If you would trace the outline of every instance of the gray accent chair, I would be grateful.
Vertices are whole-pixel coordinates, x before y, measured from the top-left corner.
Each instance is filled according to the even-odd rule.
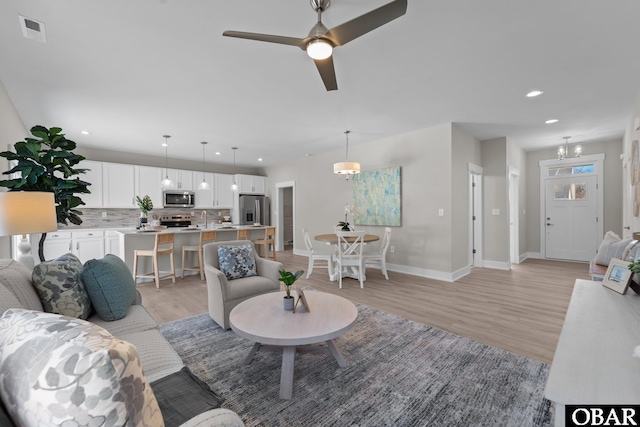
[[[234,307],[243,301],[255,296],[280,291],[279,270],[283,269],[282,263],[259,257],[254,248],[253,252],[256,265],[257,275],[229,281],[219,268],[218,247],[223,246],[236,246],[249,244],[254,245],[249,241],[243,240],[210,243],[203,246],[204,267],[208,292],[208,307],[210,317],[224,329],[230,329],[229,314]]]

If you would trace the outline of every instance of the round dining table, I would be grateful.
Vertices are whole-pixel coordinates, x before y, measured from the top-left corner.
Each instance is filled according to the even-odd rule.
[[[332,244],[337,246],[338,242],[338,238],[337,234],[333,233],[327,234],[322,234],[314,236],[314,240],[324,242],[328,245]],[[328,265],[328,269],[329,277],[330,281],[337,281],[337,275],[334,269],[333,262],[329,260]],[[377,241],[381,238],[377,235],[371,234],[365,234],[363,240],[364,244],[371,242]],[[358,279],[359,277],[352,267],[351,271],[343,271],[343,277],[349,277]],[[349,241],[353,241],[356,239],[348,237],[344,239]],[[366,280],[366,275],[363,270],[363,280]]]

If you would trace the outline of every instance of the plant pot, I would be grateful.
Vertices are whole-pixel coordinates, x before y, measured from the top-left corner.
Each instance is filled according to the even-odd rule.
[[[343,228],[340,230],[344,231],[348,231],[346,232],[350,231],[350,229],[347,225],[346,227],[341,227]]]
[[[145,224],[148,222],[148,218],[146,217],[142,217],[142,216],[138,218],[138,223],[136,228],[139,229],[143,227],[143,224]]]
[[[286,297],[286,295],[283,299],[283,304],[284,310],[289,311],[293,311],[294,306],[295,298],[291,297]]]

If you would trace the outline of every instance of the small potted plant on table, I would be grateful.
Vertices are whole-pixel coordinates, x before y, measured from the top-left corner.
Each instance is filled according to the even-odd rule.
[[[294,307],[295,298],[291,296],[290,292],[290,288],[295,282],[304,272],[300,270],[294,273],[284,270],[279,270],[280,277],[279,279],[285,285],[286,295],[283,299],[284,309],[288,311],[292,311]]]

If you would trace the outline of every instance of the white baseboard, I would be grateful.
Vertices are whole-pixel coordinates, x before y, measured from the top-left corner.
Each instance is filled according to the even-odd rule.
[[[507,270],[507,271],[511,269],[511,262],[504,262],[494,261],[484,260],[484,267],[487,268],[502,270]]]
[[[526,252],[527,258],[538,259],[544,259],[544,258],[540,252]]]

